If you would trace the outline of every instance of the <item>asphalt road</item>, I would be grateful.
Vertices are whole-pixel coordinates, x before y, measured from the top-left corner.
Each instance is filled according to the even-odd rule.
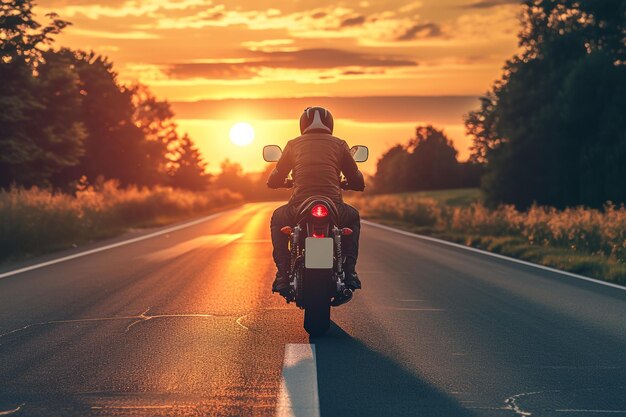
[[[31,416],[157,416],[161,415],[262,416],[556,416],[626,416],[626,291],[365,225],[363,229],[359,270],[364,287],[351,303],[333,310],[333,326],[325,338],[310,340],[302,327],[303,313],[269,292],[273,273],[268,227],[269,216],[276,203],[248,204],[191,226],[7,277],[5,272],[150,234],[146,231],[0,270],[0,358],[0,415]]]

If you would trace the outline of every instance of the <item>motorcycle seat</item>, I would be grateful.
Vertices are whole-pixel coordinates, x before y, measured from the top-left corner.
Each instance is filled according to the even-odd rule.
[[[312,208],[317,204],[323,204],[329,207],[330,216],[333,221],[337,224],[339,217],[337,208],[334,202],[330,198],[323,196],[311,196],[301,203],[297,210],[297,223],[301,222],[303,218],[307,216]]]

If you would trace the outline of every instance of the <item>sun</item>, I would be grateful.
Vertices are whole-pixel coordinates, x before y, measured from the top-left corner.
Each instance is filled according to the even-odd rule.
[[[244,122],[240,122],[233,125],[230,130],[229,135],[231,142],[236,145],[241,147],[246,146],[251,144],[254,139],[255,135],[254,128],[248,123]]]

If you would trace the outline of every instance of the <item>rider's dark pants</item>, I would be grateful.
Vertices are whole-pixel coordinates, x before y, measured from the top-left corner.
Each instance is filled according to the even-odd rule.
[[[279,270],[282,268],[287,269],[290,263],[290,253],[288,247],[289,237],[281,232],[280,229],[285,226],[293,226],[295,222],[296,208],[288,204],[278,207],[273,213],[270,224],[273,247],[273,258]],[[360,231],[360,221],[359,212],[353,207],[347,204],[344,203],[340,204],[336,204],[338,210],[340,227],[347,227],[353,230],[352,235],[342,236],[342,253],[345,258],[345,265],[348,272],[353,272],[358,256],[358,250]]]

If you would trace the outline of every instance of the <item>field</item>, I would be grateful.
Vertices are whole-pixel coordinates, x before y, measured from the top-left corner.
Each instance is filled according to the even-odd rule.
[[[548,207],[534,206],[526,211],[519,211],[511,206],[504,205],[492,210],[483,205],[480,192],[474,189],[366,196],[349,199],[351,203],[360,210],[362,217],[399,227],[417,233],[429,235],[545,265],[609,281],[626,284],[626,209],[608,204],[601,210],[580,207],[558,210]]]
[[[243,201],[241,196],[226,190],[215,190],[203,192],[193,192],[161,187],[150,189],[129,188],[121,189],[113,182],[106,182],[98,191],[91,188],[76,193],[76,195],[58,194],[34,188],[29,190],[15,189],[8,191],[0,191],[0,262],[14,261],[53,251],[77,246],[93,240],[109,237],[122,233],[131,228],[160,225],[211,212]]]

